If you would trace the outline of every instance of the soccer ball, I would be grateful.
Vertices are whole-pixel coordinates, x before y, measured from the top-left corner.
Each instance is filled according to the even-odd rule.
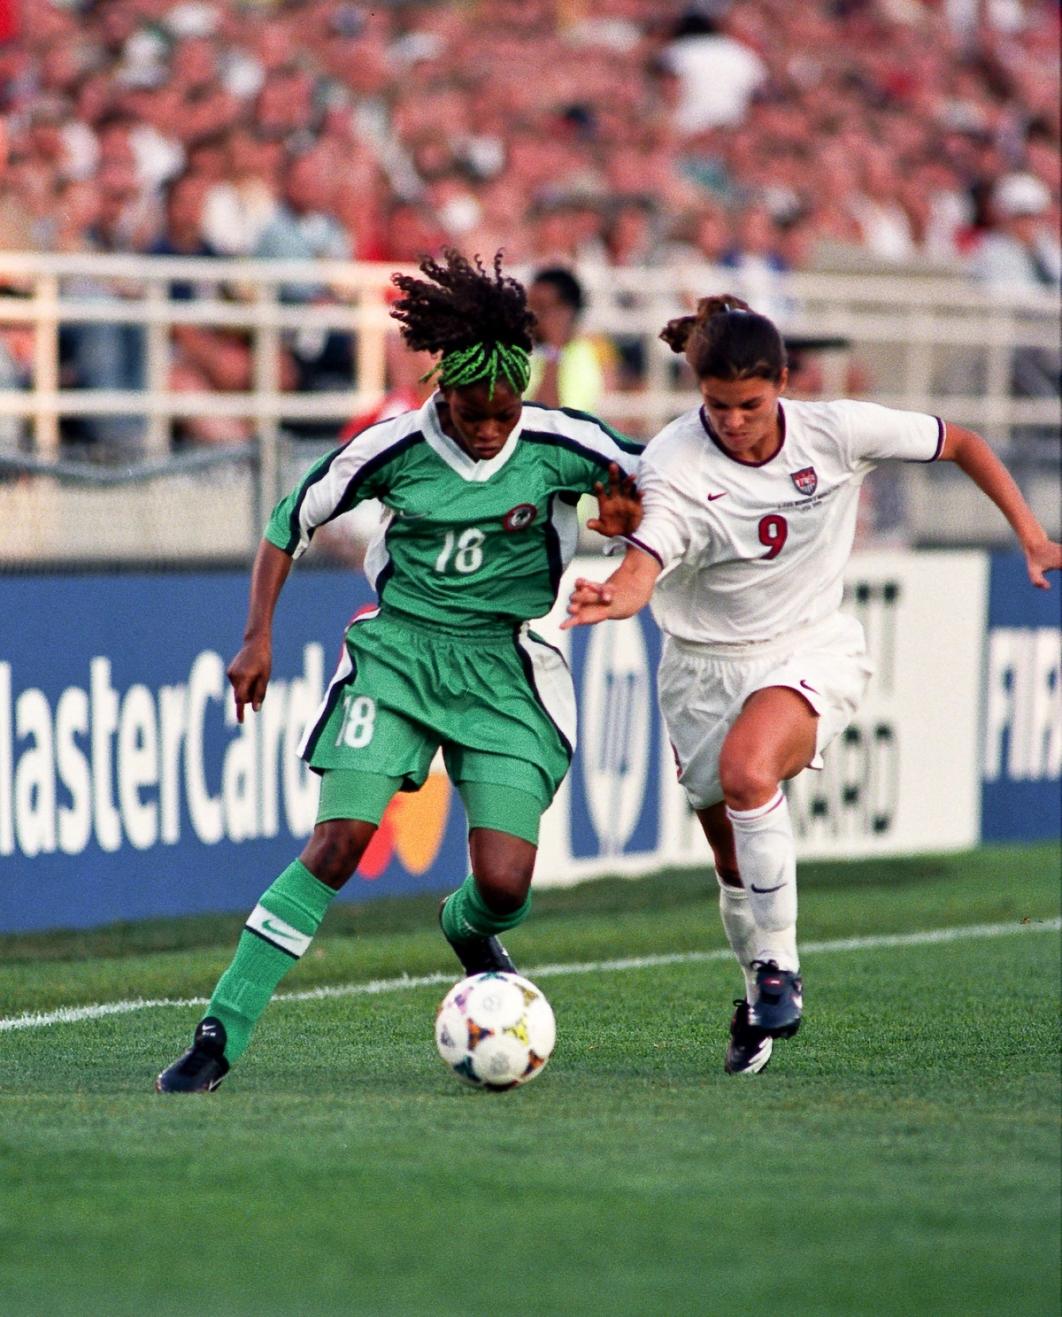
[[[437,1010],[435,1030],[437,1049],[445,1064],[465,1083],[498,1091],[509,1089],[533,1079],[544,1067],[555,1045],[555,1022],[552,1010],[543,993],[530,981],[512,972],[485,972],[461,980],[448,993]]]

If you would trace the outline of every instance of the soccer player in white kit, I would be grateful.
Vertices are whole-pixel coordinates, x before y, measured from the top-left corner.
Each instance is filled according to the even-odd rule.
[[[665,639],[658,675],[659,698],[685,790],[713,852],[724,930],[745,976],[745,996],[735,1003],[725,1064],[728,1073],[756,1073],[768,1063],[775,1038],[793,1036],[801,1020],[803,991],[797,947],[796,852],[783,784],[807,767],[821,767],[823,750],[850,723],[872,673],[859,621],[840,612],[844,571],[853,546],[859,486],[880,460],[954,461],[1005,514],[1026,556],[1032,585],[1048,589],[1044,572],[1062,567],[1062,547],[1050,541],[1002,464],[978,434],[935,417],[857,401],[801,402],[780,399],[788,380],[784,344],[774,324],[732,296],[702,298],[696,314],[670,321],[660,336],[694,368],[703,404],[672,421],[647,446],[636,473],[644,511],[619,569],[604,583],[578,579],[564,627],[632,616],[650,600]]]

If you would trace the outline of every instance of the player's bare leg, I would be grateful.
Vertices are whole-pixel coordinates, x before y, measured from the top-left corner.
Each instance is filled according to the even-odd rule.
[[[515,972],[515,965],[497,936],[523,921],[530,908],[530,887],[537,847],[528,840],[496,829],[473,827],[468,835],[472,870],[460,889],[445,899],[440,908],[440,924],[467,975],[491,970]]]

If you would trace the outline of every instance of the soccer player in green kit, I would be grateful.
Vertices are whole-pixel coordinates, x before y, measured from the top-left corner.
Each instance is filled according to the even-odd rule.
[[[533,323],[522,285],[502,273],[499,253],[490,271],[450,250],[441,261],[424,260],[420,277],[394,275],[401,296],[392,309],[408,348],[439,354],[436,391],[421,408],[373,425],[316,463],[272,514],[253,567],[244,644],[228,668],[239,719],[262,704],[271,671],[271,620],[284,581],[317,528],[368,497],[381,500],[390,516],[365,560],[379,603],[350,623],[340,664],[299,751],[322,779],[317,823],[302,853],[263,893],[197,1027],[191,1048],[156,1078],[158,1092],[213,1091],[247,1046],[253,1029],[285,972],[305,953],[334,895],[353,874],[394,792],[419,788],[439,747],[468,814],[471,873],[441,906],[440,923],[466,974],[515,968],[497,937],[526,918],[540,819],[568,770],[575,738],[574,691],[564,658],[527,626],[553,606],[562,573],[575,550],[577,501],[586,492],[598,492],[601,515],[589,525],[607,536],[628,529],[635,492],[630,476],[640,449],[585,414],[525,404]]]

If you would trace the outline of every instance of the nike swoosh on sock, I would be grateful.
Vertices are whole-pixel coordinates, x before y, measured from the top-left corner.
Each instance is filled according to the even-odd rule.
[[[775,892],[786,886],[787,882],[783,882],[773,887],[765,888],[758,887],[754,884],[750,884],[751,891],[760,894],[767,894]]]

